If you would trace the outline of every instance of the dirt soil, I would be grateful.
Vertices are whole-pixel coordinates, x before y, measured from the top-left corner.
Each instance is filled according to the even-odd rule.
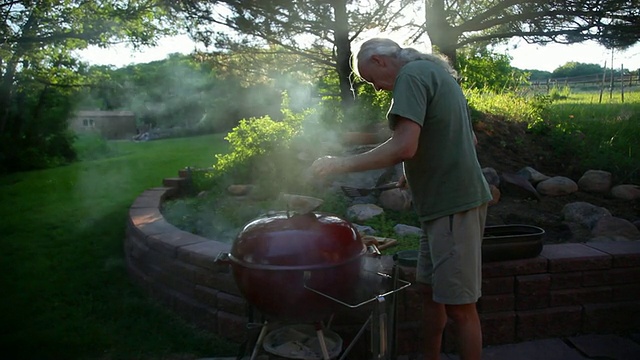
[[[547,138],[527,132],[525,124],[506,121],[498,117],[487,116],[474,125],[478,141],[478,155],[481,166],[494,168],[498,173],[515,173],[524,167],[529,166],[548,176],[565,176],[577,182],[584,172],[590,169],[583,169],[578,165],[579,154],[564,156],[555,154]],[[517,193],[508,193],[501,187],[502,194],[499,203],[490,207],[488,211],[487,225],[518,224],[534,225],[545,229],[544,242],[549,243],[580,241],[572,235],[571,227],[575,231],[575,227],[564,222],[562,216],[562,208],[569,203],[582,201],[606,208],[615,216],[632,221],[640,221],[640,201],[627,201],[616,199],[606,195],[592,194],[580,191],[569,195],[556,197],[542,196],[540,200]],[[614,185],[618,184],[614,176]]]

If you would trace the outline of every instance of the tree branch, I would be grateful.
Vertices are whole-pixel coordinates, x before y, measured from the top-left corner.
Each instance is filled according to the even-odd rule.
[[[535,31],[511,31],[502,33],[479,36],[472,36],[460,41],[456,45],[456,49],[473,43],[485,42],[496,39],[506,39],[514,37],[521,37],[528,43],[547,43],[552,42],[562,44],[568,44],[580,42],[585,40],[598,39],[602,38],[602,35],[592,34],[594,35],[580,33],[582,29],[577,29],[577,30]],[[573,35],[581,38],[574,41],[558,41],[557,37],[564,35]],[[538,41],[528,41],[528,37],[546,37],[550,39],[547,41],[540,40]]]
[[[500,12],[514,5],[522,4],[527,3],[535,3],[538,1],[528,0],[507,0],[499,2],[495,5],[483,12],[468,20],[463,23],[464,26],[457,27],[463,32],[468,31],[478,31],[477,27],[481,25],[484,21],[492,17],[500,14]]]

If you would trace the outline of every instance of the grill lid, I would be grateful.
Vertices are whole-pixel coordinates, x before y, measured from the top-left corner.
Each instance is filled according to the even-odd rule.
[[[285,212],[277,212],[254,220],[247,224],[232,243],[230,259],[234,262],[245,267],[276,270],[313,269],[339,265],[358,258],[366,253],[366,248],[354,226],[350,222],[331,214],[310,212],[305,214],[292,214]]]

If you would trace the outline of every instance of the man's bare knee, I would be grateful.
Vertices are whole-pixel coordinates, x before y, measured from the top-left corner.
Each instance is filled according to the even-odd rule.
[[[478,316],[475,304],[465,304],[461,305],[447,305],[446,310],[447,316],[454,322],[458,324],[462,324],[466,323],[470,321],[475,321]]]

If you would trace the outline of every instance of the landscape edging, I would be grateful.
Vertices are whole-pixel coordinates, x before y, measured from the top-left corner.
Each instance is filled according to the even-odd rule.
[[[618,243],[558,244],[545,245],[541,254],[537,258],[487,263],[483,264],[483,295],[478,304],[483,329],[484,345],[499,345],[541,338],[570,336],[582,333],[621,332],[640,329],[640,242]],[[165,200],[182,196],[187,186],[187,180],[181,171],[181,177],[164,179],[162,187],[147,189],[134,201],[129,210],[124,248],[127,269],[133,281],[151,296],[191,323],[237,343],[246,340],[248,323],[254,321],[254,317],[236,285],[228,265],[214,262],[219,253],[230,252],[231,245],[183,231],[168,223],[161,213],[161,206]],[[416,334],[420,332],[419,314],[421,307],[421,298],[418,288],[413,286],[399,293],[400,303],[404,305],[398,312],[397,320],[398,338],[398,354],[418,353],[421,349]],[[369,312],[346,309],[345,314],[336,314],[334,329],[343,329],[351,335],[355,326],[363,324]],[[454,346],[450,340],[451,329],[446,329],[443,349],[451,351]],[[407,281],[413,281],[413,268],[401,267],[400,272]],[[388,271],[393,265],[389,255],[382,260]]]

